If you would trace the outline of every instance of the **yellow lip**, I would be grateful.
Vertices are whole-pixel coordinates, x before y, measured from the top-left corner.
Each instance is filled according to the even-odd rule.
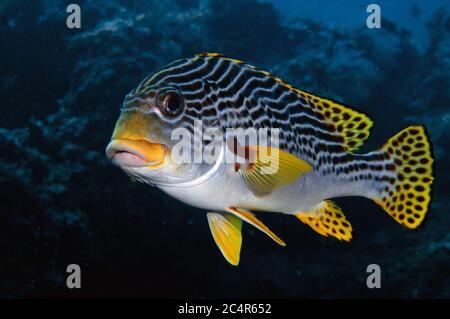
[[[163,164],[166,154],[167,148],[162,144],[156,143],[152,143],[146,140],[137,140],[120,138],[118,139],[113,139],[106,148],[106,154],[108,158],[120,166],[133,167],[145,167],[156,168]]]

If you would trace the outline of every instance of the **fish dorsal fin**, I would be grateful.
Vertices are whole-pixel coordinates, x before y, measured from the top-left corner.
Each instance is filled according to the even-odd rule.
[[[356,151],[368,137],[371,129],[373,125],[373,121],[365,114],[361,112],[330,99],[323,98],[301,90],[289,84],[271,73],[248,64],[240,60],[229,58],[219,53],[204,52],[196,55],[198,57],[204,57],[224,59],[254,69],[271,78],[281,85],[296,93],[303,105],[312,109],[315,114],[319,117],[319,120],[325,121],[331,131],[341,137],[342,143],[344,150],[351,152]]]
[[[210,52],[204,52],[196,54],[197,57],[207,57],[220,58],[224,60],[226,60],[237,63],[238,64],[245,64],[245,62],[241,60],[230,58],[229,58],[224,55],[220,53]]]
[[[331,131],[338,134],[341,138],[343,146],[345,151],[352,152],[357,150],[369,136],[370,130],[373,126],[373,121],[365,114],[352,108],[343,105],[330,99],[320,97],[301,90],[291,85],[279,78],[266,71],[261,71],[266,75],[271,77],[281,85],[296,93],[303,105],[312,109],[320,118],[320,120],[324,120]]]
[[[247,222],[266,234],[267,235],[271,238],[277,243],[282,246],[286,246],[285,242],[281,239],[275,234],[262,222],[258,219],[256,217],[254,214],[248,211],[241,208],[239,208],[229,207],[227,210],[234,215]]]
[[[298,219],[309,226],[318,233],[325,237],[332,236],[340,240],[349,241],[352,239],[352,227],[338,206],[331,201],[327,200],[322,202],[313,209],[313,211],[306,213],[300,213],[294,214]]]
[[[207,217],[211,232],[216,244],[227,261],[232,265],[236,266],[239,264],[242,241],[241,229],[242,227],[242,220],[230,213],[224,213],[208,212]]]
[[[373,126],[373,121],[365,114],[331,100],[323,98],[295,89],[301,99],[303,99],[316,113],[320,114],[333,131],[337,132],[342,137],[345,150],[349,152],[356,151],[369,136],[370,130]]]
[[[268,194],[275,190],[294,183],[298,178],[312,170],[312,166],[296,156],[277,148],[268,146],[251,146],[245,147],[237,146],[237,148],[246,148],[243,152],[247,154],[250,163],[237,169],[238,174],[242,177],[249,189],[257,196],[263,196]],[[231,150],[235,147],[227,145]]]

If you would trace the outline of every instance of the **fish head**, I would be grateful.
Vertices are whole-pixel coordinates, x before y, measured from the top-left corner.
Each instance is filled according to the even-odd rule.
[[[204,144],[203,140],[193,139],[195,121],[201,120],[201,117],[192,116],[188,98],[174,82],[163,82],[155,84],[141,85],[130,93],[125,99],[122,110],[113,132],[111,140],[106,149],[106,154],[109,159],[134,179],[140,181],[155,185],[178,186],[194,181],[208,173],[215,166],[215,162],[194,161],[195,153],[201,152],[202,146],[195,148],[194,143]],[[190,153],[180,156],[180,145],[184,146],[181,153]],[[178,149],[174,153],[174,148]]]

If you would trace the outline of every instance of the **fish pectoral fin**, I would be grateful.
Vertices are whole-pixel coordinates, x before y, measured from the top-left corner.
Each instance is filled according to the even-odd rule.
[[[331,201],[327,200],[322,202],[313,209],[313,211],[306,213],[303,212],[295,214],[298,219],[309,226],[318,233],[325,237],[332,236],[340,240],[349,242],[352,238],[352,227],[350,223],[346,218],[339,207]]]
[[[215,242],[225,258],[231,265],[236,266],[239,264],[242,241],[241,229],[242,227],[242,220],[234,215],[229,213],[224,213],[208,212],[207,217],[210,229]]]
[[[262,222],[258,219],[256,217],[254,214],[248,211],[241,208],[238,208],[230,207],[226,210],[243,220],[252,225],[258,229],[263,232],[271,238],[277,243],[282,246],[286,246],[285,242],[276,235]]]
[[[248,146],[249,154],[254,154],[254,158],[246,168],[237,170],[245,182],[250,190],[257,196],[262,196],[270,193],[275,190],[293,183],[303,175],[311,171],[313,166],[296,156],[280,149],[266,146]]]

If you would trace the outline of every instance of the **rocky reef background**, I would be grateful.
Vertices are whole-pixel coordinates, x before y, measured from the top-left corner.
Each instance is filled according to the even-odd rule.
[[[370,30],[363,24],[347,28],[308,17],[286,17],[270,3],[252,0],[216,0],[78,1],[82,11],[82,29],[70,30],[65,27],[67,1],[49,0],[0,0],[0,98],[0,298],[27,297],[238,297],[313,298],[351,297],[450,298],[450,226],[448,192],[450,184],[449,143],[450,99],[450,16],[448,6],[436,6],[428,17],[420,16],[417,4],[411,3],[411,14],[417,23],[408,28],[383,15],[381,30]],[[245,227],[241,263],[238,268],[231,267],[222,258],[211,237],[204,212],[182,204],[154,188],[134,182],[107,161],[104,152],[125,95],[151,71],[173,60],[204,51],[220,52],[269,70],[300,88],[355,106],[371,115],[376,123],[371,136],[362,151],[373,150],[405,126],[422,122],[428,127],[436,158],[436,177],[432,209],[426,225],[418,231],[408,231],[400,226],[371,201],[359,198],[344,198],[337,201],[353,225],[355,238],[350,245],[320,236],[294,218],[277,214],[263,215],[262,219],[288,243],[281,249],[252,227]],[[82,270],[82,290],[66,289],[66,265],[78,263]],[[366,288],[366,266],[374,262],[382,267],[382,289]],[[425,40],[418,40],[412,31],[418,25],[425,30]],[[432,6],[430,1],[419,5]]]

